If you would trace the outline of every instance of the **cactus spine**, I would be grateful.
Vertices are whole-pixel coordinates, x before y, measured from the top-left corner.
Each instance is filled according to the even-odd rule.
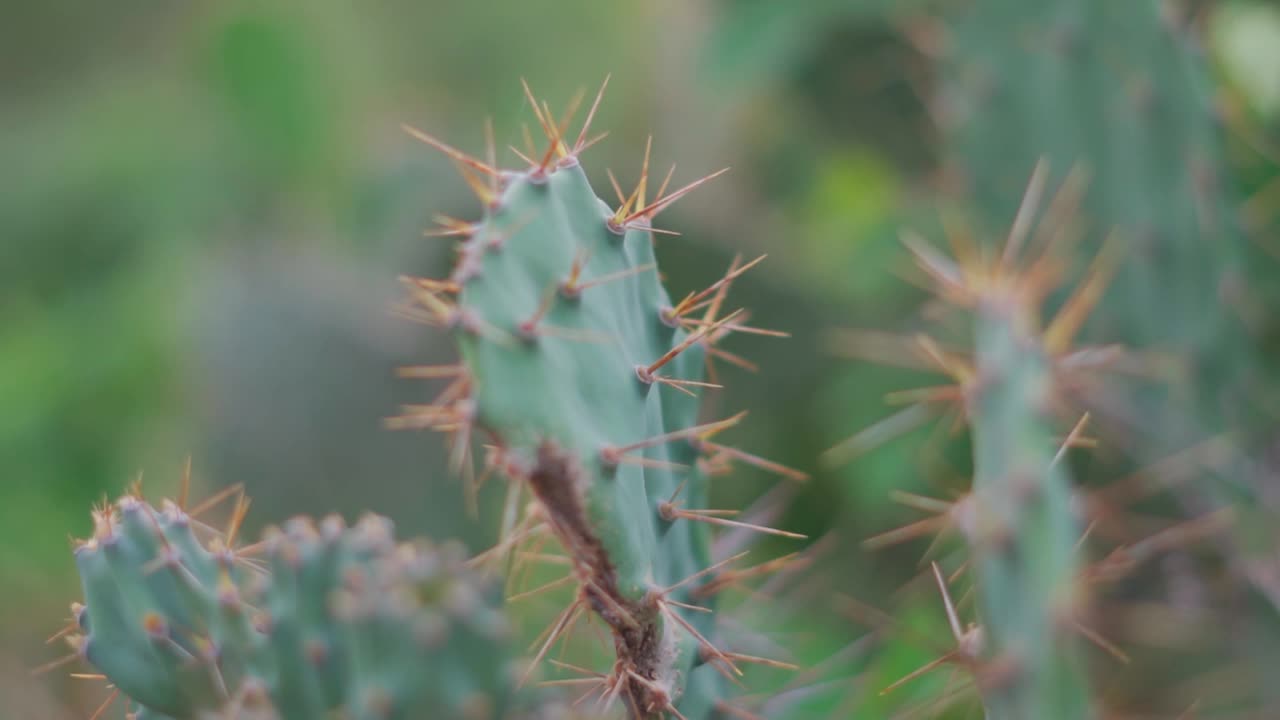
[[[691,604],[713,608],[714,597],[697,598],[698,589],[715,581],[709,525],[724,522],[707,513],[708,477],[738,458],[778,468],[711,439],[740,418],[700,424],[697,391],[707,386],[702,373],[709,356],[729,357],[715,344],[740,324],[739,313],[725,313],[724,300],[731,280],[751,266],[735,264],[721,281],[674,304],[660,282],[655,262],[652,221],[657,214],[713,175],[666,194],[665,180],[652,199],[647,159],[637,188],[614,209],[596,196],[578,159],[589,143],[590,114],[576,140],[564,136],[564,127],[529,93],[529,100],[549,140],[545,153],[530,149],[525,169],[508,171],[462,153],[419,131],[410,131],[455,160],[485,206],[483,218],[473,223],[446,220],[444,232],[462,237],[457,265],[448,280],[407,279],[418,318],[450,329],[457,335],[463,362],[455,368],[420,374],[453,377],[437,404],[409,409],[393,423],[400,427],[432,427],[453,433],[454,453],[465,473],[472,430],[484,430],[495,448],[488,461],[534,497],[534,512],[507,530],[551,533],[570,557],[579,591],[552,629],[542,653],[587,610],[598,615],[612,632],[617,661],[602,685],[605,698],[621,699],[635,719],[675,716],[691,720],[717,717],[726,705],[727,683],[742,659],[718,638],[714,614],[688,611]]]

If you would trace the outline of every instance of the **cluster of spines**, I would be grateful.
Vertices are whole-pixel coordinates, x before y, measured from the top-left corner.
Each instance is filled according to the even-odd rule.
[[[75,675],[107,682],[111,692],[92,717],[97,720],[123,695],[130,718],[186,720],[229,717],[304,720],[340,711],[354,720],[409,719],[429,715],[457,720],[488,720],[512,716],[508,700],[516,675],[507,646],[509,631],[488,587],[468,565],[460,546],[395,542],[389,520],[368,514],[350,528],[336,515],[317,524],[301,516],[265,533],[262,542],[237,548],[236,534],[249,504],[237,487],[212,499],[237,498],[227,529],[217,530],[196,519],[213,505],[209,501],[188,511],[184,502],[164,502],[158,511],[135,492],[94,511],[95,533],[75,550],[85,590],[85,604],[73,604],[73,623],[54,637],[65,639],[75,651],[46,669],[82,658],[100,672]]]
[[[589,129],[605,88],[597,96],[575,141],[564,133],[582,97],[575,99],[561,121],[525,87],[527,98],[547,139],[546,151],[512,149],[528,164],[522,171],[499,170],[490,131],[486,160],[476,159],[418,130],[409,131],[453,160],[484,206],[484,219],[472,223],[442,216],[440,235],[460,239],[455,270],[444,280],[404,278],[411,300],[406,315],[457,332],[464,359],[458,365],[405,368],[405,376],[450,380],[431,404],[406,407],[392,427],[434,429],[451,434],[453,464],[474,489],[495,472],[511,479],[500,543],[482,558],[504,557],[525,545],[557,540],[574,567],[564,582],[577,582],[576,597],[552,624],[535,658],[535,665],[587,610],[598,614],[613,633],[617,662],[594,686],[606,707],[620,700],[636,718],[670,715],[691,720],[713,713],[746,713],[725,703],[720,690],[693,691],[695,668],[706,667],[734,681],[741,662],[767,661],[721,648],[708,637],[715,626],[691,598],[700,591],[703,599],[749,575],[711,557],[707,526],[730,526],[791,537],[801,536],[731,518],[733,511],[706,508],[706,480],[740,462],[798,481],[804,474],[718,441],[716,436],[740,422],[742,414],[716,422],[698,422],[696,394],[717,387],[714,359],[753,369],[753,365],[717,345],[729,333],[785,334],[748,325],[746,311],[725,311],[730,284],[764,258],[745,263],[736,257],[725,275],[711,286],[671,303],[658,280],[652,246],[653,217],[719,172],[667,193],[674,166],[649,200],[649,146],[635,191],[625,194],[610,172],[619,203],[613,210],[591,192],[577,158],[592,143]],[[488,440],[483,470],[476,476],[469,455],[479,428]],[[535,502],[522,505],[526,490]]]

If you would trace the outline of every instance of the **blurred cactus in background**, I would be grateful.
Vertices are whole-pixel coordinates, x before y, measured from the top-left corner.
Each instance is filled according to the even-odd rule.
[[[1109,233],[1119,233],[1126,257],[1089,332],[1118,339],[1138,351],[1164,354],[1165,368],[1151,368],[1168,379],[1158,391],[1131,392],[1101,404],[1097,420],[1123,435],[1130,455],[1147,462],[1223,431],[1241,432],[1241,450],[1250,447],[1249,424],[1274,423],[1274,385],[1258,362],[1259,340],[1245,310],[1262,278],[1248,268],[1253,255],[1241,228],[1238,193],[1225,154],[1225,131],[1219,110],[1224,97],[1212,82],[1193,31],[1191,7],[1169,2],[999,2],[971,2],[955,21],[941,28],[943,88],[938,103],[947,155],[947,180],[962,188],[959,198],[989,225],[1011,213],[1022,180],[1042,155],[1056,171],[1049,184],[1056,185],[1073,169],[1083,174],[1082,243],[1092,253]],[[1222,478],[1201,488],[1221,500],[1236,494],[1258,498],[1246,477]],[[1237,465],[1230,474],[1247,472]]]
[[[1280,511],[1273,498],[1276,467],[1269,455],[1275,441],[1279,379],[1260,351],[1276,324],[1261,308],[1269,299],[1273,261],[1245,238],[1243,206],[1226,151],[1231,113],[1227,95],[1213,80],[1202,49],[1203,8],[1176,2],[1008,2],[980,0],[969,4],[942,32],[940,109],[949,178],[963,188],[962,202],[983,220],[994,221],[1010,211],[1019,179],[1043,155],[1057,171],[1055,185],[1072,169],[1082,175],[1081,244],[1095,254],[1106,236],[1115,232],[1124,257],[1087,334],[1124,343],[1135,352],[1126,366],[1146,377],[1125,383],[1096,384],[1090,400],[1094,419],[1111,449],[1128,458],[1132,470],[1182,456],[1187,480],[1157,479],[1145,491],[1098,496],[1099,511],[1116,518],[1135,511],[1198,517],[1223,509],[1233,513],[1233,531],[1213,537],[1227,566],[1271,608],[1248,633],[1274,638],[1280,605],[1280,539],[1275,530]],[[1181,510],[1172,510],[1161,486],[1168,487]],[[1103,532],[1116,532],[1114,518]],[[1271,662],[1270,650],[1257,662]]]
[[[1020,596],[1039,612],[1046,634],[1029,647],[1058,656],[1056,667],[1014,652],[1006,678],[975,677],[989,717],[1090,717],[1102,712],[1263,712],[1275,701],[1261,675],[1241,670],[1234,689],[1205,688],[1192,697],[1170,690],[1180,684],[1208,682],[1204,668],[1224,663],[1268,663],[1274,656],[1277,545],[1266,447],[1274,442],[1276,381],[1259,352],[1270,329],[1258,309],[1268,296],[1262,276],[1268,264],[1245,239],[1229,159],[1221,93],[1198,47],[1196,6],[1172,2],[1009,2],[977,0],[900,21],[913,45],[935,62],[940,91],[927,101],[940,131],[941,226],[966,257],[954,265],[914,241],[907,242],[948,301],[970,294],[974,278],[1011,280],[1057,316],[1038,341],[1034,321],[1016,333],[1016,314],[991,312],[1013,304],[973,300],[972,362],[950,370],[951,357],[931,342],[922,348],[861,334],[856,353],[880,359],[913,352],[919,363],[949,372],[962,386],[973,446],[973,491],[943,513],[970,540],[984,651],[997,653],[1026,628],[1016,606],[998,605],[1014,572],[982,559],[1027,538],[1019,557],[1053,593],[1024,588]],[[1055,452],[1041,416],[1068,390],[1078,410],[1087,408],[1101,454],[1082,466],[1079,496],[1046,500],[1073,464]],[[1059,633],[1080,634],[1113,656],[1098,662],[1132,666],[1120,673],[1095,669],[1097,689],[1086,694],[1082,656],[1069,650]],[[1190,624],[1225,622],[1243,634],[1238,640],[1182,641],[1166,628],[1179,617]],[[1007,262],[1034,227],[1042,253],[1053,246],[1054,262],[1013,271]],[[1092,257],[1094,268],[1076,293],[1051,292],[1054,280]],[[1172,593],[1174,563],[1194,567],[1196,602]],[[1079,623],[1071,596],[1101,592],[1091,616],[1104,632]],[[1124,344],[1055,357],[1074,335]],[[1015,509],[1033,510],[1043,500],[1034,538],[1020,534]],[[1028,210],[1046,186],[1059,197],[1038,225]],[[1161,631],[1176,661],[1131,647],[1151,643]],[[1002,461],[1022,446],[1036,469],[1029,472]],[[1024,681],[1037,689],[1042,705],[1017,704]],[[982,515],[984,497],[1006,510],[993,520]],[[913,529],[878,537],[875,544],[915,535]],[[1019,395],[1010,373],[1038,389]],[[1007,246],[994,242],[1016,216]],[[1019,476],[1040,479],[1020,487],[1007,484]],[[1057,667],[1046,683],[1035,670]],[[1090,564],[1088,554],[1100,546],[1102,559]],[[1041,343],[1050,355],[1031,362]]]
[[[1075,336],[1097,302],[1114,263],[1105,255],[1049,322],[1041,321],[1042,302],[1061,282],[1063,228],[1063,204],[1037,224],[1035,220],[1046,175],[1040,165],[1003,245],[993,253],[970,243],[964,230],[955,230],[956,258],[947,258],[911,234],[906,241],[940,301],[969,313],[968,355],[922,333],[902,344],[911,351],[901,361],[919,360],[954,381],[897,394],[912,404],[906,412],[943,410],[969,424],[973,474],[971,490],[952,502],[900,492],[903,503],[939,513],[935,522],[916,523],[881,537],[906,540],[928,529],[959,530],[969,548],[961,569],[971,567],[980,624],[963,629],[937,562],[932,567],[944,600],[956,647],[947,658],[968,671],[990,719],[1089,718],[1098,714],[1079,643],[1088,606],[1081,543],[1085,539],[1081,500],[1063,460],[1067,449],[1079,440],[1087,415],[1081,416],[1075,389],[1089,385],[1096,370],[1089,360],[1097,348],[1072,348]]]

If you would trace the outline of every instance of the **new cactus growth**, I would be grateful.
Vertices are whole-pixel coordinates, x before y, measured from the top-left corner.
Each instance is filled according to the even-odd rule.
[[[612,632],[617,661],[599,687],[607,705],[620,699],[634,718],[677,717],[692,720],[721,716],[738,663],[756,659],[737,655],[717,636],[715,616],[690,605],[713,608],[714,597],[694,598],[722,567],[711,557],[711,523],[754,527],[723,518],[724,511],[707,510],[708,477],[739,459],[795,477],[796,473],[712,440],[742,417],[700,423],[697,391],[714,386],[703,379],[704,364],[712,357],[736,359],[715,345],[728,333],[745,329],[743,312],[726,312],[725,296],[733,279],[756,263],[734,264],[720,282],[673,303],[662,285],[655,263],[652,220],[669,205],[719,172],[666,194],[670,173],[651,197],[647,151],[639,185],[613,209],[595,194],[579,161],[600,95],[575,139],[529,92],[529,101],[549,141],[545,152],[528,151],[526,168],[510,171],[466,155],[417,130],[410,132],[453,158],[484,204],[484,216],[472,224],[447,219],[444,233],[461,236],[457,266],[447,280],[406,279],[418,318],[454,331],[463,361],[454,367],[409,369],[409,375],[453,377],[450,385],[431,407],[409,407],[392,423],[399,427],[432,427],[453,433],[454,455],[465,472],[472,430],[482,430],[492,443],[487,467],[501,470],[536,499],[533,513],[507,527],[507,550],[525,534],[550,531],[571,559],[579,593],[554,624],[537,659],[586,611],[595,612]]]
[[[260,544],[238,547],[235,535],[246,503],[239,504],[227,531],[221,534],[198,521],[179,504],[167,501],[158,509],[129,494],[111,506],[94,511],[94,534],[75,549],[86,601],[73,607],[76,624],[68,638],[77,651],[125,698],[136,719],[200,720],[231,717],[270,720],[313,720],[334,713],[353,720],[440,718],[471,720],[508,718],[514,680],[505,617],[495,608],[494,589],[468,569],[459,546],[396,542],[388,520],[370,514],[349,528],[336,516],[317,524],[303,517],[266,532]]]

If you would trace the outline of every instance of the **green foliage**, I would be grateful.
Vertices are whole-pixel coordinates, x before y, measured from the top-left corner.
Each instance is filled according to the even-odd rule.
[[[137,718],[166,717],[181,720],[234,716],[305,720],[339,710],[352,719],[443,717],[461,720],[506,717],[514,677],[507,648],[508,630],[504,616],[495,609],[493,591],[467,568],[459,546],[395,542],[389,522],[371,514],[349,529],[335,516],[317,525],[302,517],[289,522],[283,530],[268,530],[260,546],[261,554],[234,546],[234,533],[218,534],[169,501],[160,510],[131,495],[95,513],[95,532],[75,551],[86,603],[74,608],[80,633],[70,636],[79,653],[140,709]]]

